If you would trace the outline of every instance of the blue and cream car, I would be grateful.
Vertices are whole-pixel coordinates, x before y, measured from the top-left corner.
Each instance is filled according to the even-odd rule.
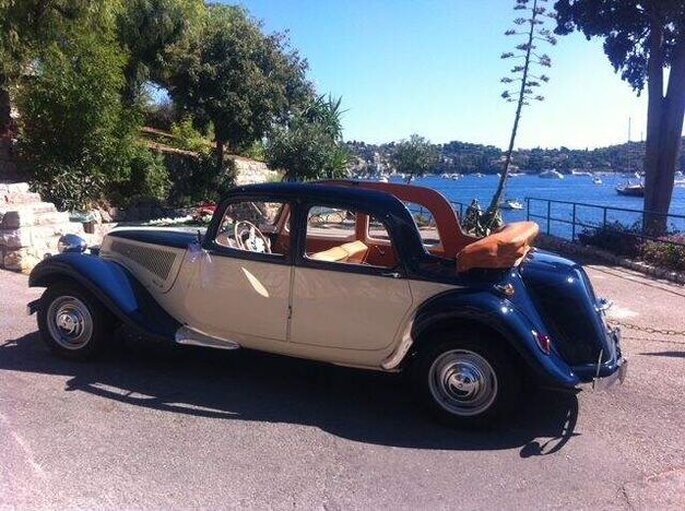
[[[366,369],[390,372],[409,371],[416,390],[435,415],[457,425],[483,424],[504,416],[517,403],[524,381],[567,390],[597,380],[614,381],[626,373],[617,331],[608,327],[603,310],[607,303],[597,298],[581,265],[530,246],[539,229],[531,222],[513,223],[489,237],[477,239],[463,233],[457,216],[444,196],[432,190],[408,185],[347,181],[335,181],[306,184],[263,184],[236,188],[217,206],[206,233],[170,229],[122,228],[109,232],[98,249],[88,250],[79,238],[65,237],[60,254],[42,261],[31,273],[29,285],[47,288],[41,298],[32,304],[43,339],[54,352],[69,358],[90,358],[107,344],[115,326],[124,324],[147,336],[174,343],[224,349],[245,348]]]

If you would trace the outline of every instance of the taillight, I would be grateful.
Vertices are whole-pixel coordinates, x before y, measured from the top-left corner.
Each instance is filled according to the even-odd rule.
[[[548,355],[551,354],[551,341],[550,337],[541,333],[534,331],[533,333],[537,343],[541,350]]]

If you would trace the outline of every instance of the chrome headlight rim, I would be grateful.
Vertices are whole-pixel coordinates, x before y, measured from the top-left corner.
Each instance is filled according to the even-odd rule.
[[[57,248],[59,253],[83,253],[87,248],[87,244],[85,240],[79,236],[75,234],[67,234],[60,237],[58,241]]]

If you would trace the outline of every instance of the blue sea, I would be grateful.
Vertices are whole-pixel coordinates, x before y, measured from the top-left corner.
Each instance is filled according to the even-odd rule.
[[[522,211],[508,210],[504,212],[506,222],[525,220],[527,215],[526,198],[548,199],[634,210],[643,210],[643,199],[618,195],[615,188],[626,183],[625,177],[611,175],[601,176],[603,184],[599,185],[593,183],[592,177],[567,175],[564,179],[546,179],[531,174],[508,179],[505,199],[517,199],[525,205]],[[448,179],[432,176],[416,179],[411,183],[439,190],[450,200],[462,203],[466,206],[475,198],[479,200],[483,209],[487,208],[492,195],[496,189],[499,178],[493,174],[482,177],[465,176],[457,180]],[[539,223],[542,231],[568,238],[583,230],[582,226],[576,227],[575,234],[571,225],[558,221],[551,220],[548,227],[547,221],[539,218],[530,218]],[[576,218],[577,222],[593,225],[601,224],[604,220],[603,209],[585,206],[576,206]],[[617,221],[627,225],[632,225],[641,220],[641,214],[636,212],[607,210],[606,222],[613,222]],[[670,214],[685,215],[685,187],[675,187],[673,193]],[[573,216],[573,205],[552,204],[550,212],[552,217],[571,222]],[[530,201],[530,214],[547,216],[547,202]],[[674,230],[685,231],[685,219],[670,218],[669,225]],[[392,177],[391,182],[401,182],[400,178]]]

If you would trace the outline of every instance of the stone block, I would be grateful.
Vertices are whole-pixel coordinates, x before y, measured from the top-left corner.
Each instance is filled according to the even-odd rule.
[[[37,256],[27,249],[20,249],[16,250],[9,250],[4,252],[3,257],[3,264],[5,269],[10,270],[24,272],[29,272],[42,258]]]
[[[4,205],[6,206],[26,204],[41,202],[41,198],[39,193],[34,192],[8,192],[0,195],[0,206]]]
[[[20,208],[14,211],[9,211],[5,214],[0,223],[0,229],[17,229],[21,227],[40,226],[55,224],[63,224],[69,222],[69,214],[66,212],[61,212],[53,211],[45,212],[38,210],[38,212],[33,208]]]
[[[25,182],[19,183],[0,183],[0,192],[4,191],[8,193],[24,193],[29,192],[29,184]]]
[[[84,233],[82,224],[68,222],[59,224],[40,226],[23,227],[16,229],[0,230],[0,245],[8,249],[14,250],[27,247],[34,247],[38,250],[42,251],[51,248],[51,244],[56,245],[56,240],[61,236],[65,234],[74,234],[83,235]]]

